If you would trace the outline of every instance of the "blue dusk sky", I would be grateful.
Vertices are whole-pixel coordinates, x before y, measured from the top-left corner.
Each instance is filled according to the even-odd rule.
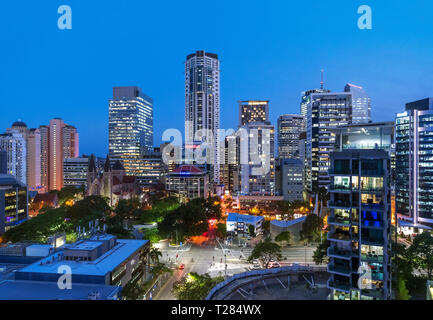
[[[340,92],[348,82],[363,86],[372,99],[372,121],[394,121],[395,113],[403,111],[405,103],[433,95],[433,1],[355,0],[306,0],[300,1],[278,0],[219,1],[77,0],[23,1],[2,1],[0,13],[1,50],[0,55],[0,133],[19,117],[31,127],[47,124],[52,117],[61,117],[69,124],[76,126],[80,135],[80,153],[93,153],[104,157],[108,150],[108,101],[112,94],[112,87],[137,85],[154,100],[154,144],[159,145],[163,131],[168,128],[184,129],[184,64],[186,55],[201,50],[217,53],[221,61],[221,128],[236,128],[238,119],[237,100],[262,99],[270,100],[270,114],[273,125],[280,114],[299,113],[300,92],[320,86],[320,70],[325,69],[325,88]],[[65,4],[72,8],[72,30],[59,30],[57,26],[58,7]],[[372,9],[372,30],[360,30],[357,25],[359,5],[368,4]]]

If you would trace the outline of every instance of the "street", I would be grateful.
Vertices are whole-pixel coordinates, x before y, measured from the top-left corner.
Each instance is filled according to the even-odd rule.
[[[187,244],[180,248],[170,247],[167,241],[161,242],[157,245],[163,255],[160,262],[176,265],[184,264],[185,268],[181,270],[176,269],[172,276],[162,288],[159,293],[155,298],[157,300],[176,300],[171,291],[174,282],[178,281],[191,272],[195,272],[199,274],[208,273],[211,277],[228,275],[229,276],[247,271],[250,264],[246,261],[253,249],[252,247],[243,248],[237,247],[223,250],[221,244],[211,233],[206,237],[196,237],[193,242]],[[315,247],[313,246],[290,246],[282,248],[282,254],[285,259],[279,263],[283,266],[295,263],[302,264],[306,263],[311,265],[314,264],[312,257]],[[227,263],[227,269],[225,272],[225,263]]]

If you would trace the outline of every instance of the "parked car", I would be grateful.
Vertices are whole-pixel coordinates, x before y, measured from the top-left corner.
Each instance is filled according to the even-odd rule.
[[[180,264],[178,268],[180,269],[178,270],[182,270],[186,267],[185,266],[184,264]]]
[[[259,264],[253,264],[250,268],[250,270],[257,270],[262,269],[262,266]]]
[[[268,266],[268,268],[279,268],[282,266],[277,262],[273,262],[272,264],[271,262]]]

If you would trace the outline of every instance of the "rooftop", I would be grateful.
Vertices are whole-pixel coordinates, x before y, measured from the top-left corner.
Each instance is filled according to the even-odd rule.
[[[265,220],[263,216],[255,216],[242,214],[236,213],[229,213],[227,218],[227,222],[238,222],[255,223],[261,220]]]
[[[68,265],[72,270],[72,274],[89,275],[98,275],[103,276],[114,270],[125,260],[133,254],[148,242],[147,240],[131,240],[119,239],[117,241],[117,245],[98,258],[92,261],[78,261],[62,260],[63,250],[57,252],[49,256],[21,269],[19,272],[30,273],[58,273],[58,268],[62,265]],[[83,246],[91,245],[91,241],[85,241]],[[95,241],[96,246],[101,244],[101,242]]]
[[[304,216],[297,219],[291,220],[272,220],[270,223],[281,228],[286,228],[299,223],[303,223],[305,221],[306,217],[307,216]]]
[[[54,282],[22,281],[20,280],[7,280],[0,282],[0,300],[87,300],[93,297],[98,300],[113,299],[120,288],[116,286],[85,284],[73,284],[72,289],[64,290],[59,289],[58,284]]]

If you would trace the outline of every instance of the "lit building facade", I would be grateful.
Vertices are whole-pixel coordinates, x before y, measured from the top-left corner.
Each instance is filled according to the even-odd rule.
[[[34,129],[29,129],[27,139],[27,183],[29,190],[34,191],[38,191],[42,189],[41,182],[41,137],[40,132],[38,128],[32,128]]]
[[[41,138],[41,179],[42,189],[46,192],[53,190],[60,190],[63,186],[63,162],[64,158],[78,157],[79,151],[79,138],[78,133],[75,127],[68,125],[60,118],[53,118],[48,126],[40,126],[39,130]]]
[[[153,150],[153,100],[142,92],[141,88],[134,86],[129,87],[113,87],[113,97],[109,102],[109,155],[112,160],[120,160],[125,170],[128,175],[136,175],[141,171],[142,163],[142,155],[147,152]]]
[[[306,140],[306,190],[309,195],[316,194],[321,187],[326,187],[330,182],[328,171],[330,164],[329,155],[334,151],[335,135],[332,130],[339,126],[351,123],[352,108],[351,103],[351,92],[329,93],[317,93],[313,91],[306,99],[308,102],[307,107]]]
[[[350,92],[352,95],[352,123],[366,123],[371,122],[371,99],[364,90],[363,87],[348,83],[343,90],[346,92]]]
[[[281,194],[284,198],[284,200],[293,202],[294,201],[303,201],[303,194],[304,186],[303,182],[304,168],[304,164],[302,160],[298,159],[279,159],[280,163],[281,177]]]
[[[217,54],[199,51],[186,56],[185,71],[185,144],[189,145],[196,141],[204,141],[208,144],[210,152],[207,155],[208,158],[207,163],[213,166],[213,183],[220,184],[220,143],[219,139],[220,119],[220,62]]]
[[[11,228],[27,220],[28,218],[28,194],[26,185],[24,184],[13,176],[8,174],[0,174],[0,235],[7,231]]]
[[[301,157],[299,147],[299,137],[301,132],[305,131],[304,124],[305,117],[301,115],[282,115],[277,119],[278,141],[278,156],[280,159],[283,158],[300,159]]]
[[[87,187],[87,176],[89,165],[89,157],[78,157],[76,158],[65,158],[63,164],[63,172],[64,186],[70,186],[78,188],[82,186],[86,189]]]
[[[427,98],[415,102],[407,103],[405,112],[397,114],[395,122],[396,129],[396,209],[398,214],[398,218],[409,223],[408,227],[416,229],[430,229],[433,225],[433,110],[433,98]]]
[[[207,198],[209,195],[209,181],[208,177],[205,172],[194,166],[188,165],[183,165],[179,167],[168,173],[166,180],[166,189],[168,192],[178,196],[181,201],[188,201],[188,200],[201,197],[202,198]]]
[[[265,101],[255,100],[251,100],[247,101],[238,101],[239,107],[239,128],[249,123],[254,122],[265,122],[269,121],[269,101],[263,100]]]
[[[221,164],[221,182],[224,186],[224,190],[232,195],[238,194],[240,187],[240,137],[235,135],[229,135],[225,137],[224,144],[224,160]]]
[[[275,172],[274,139],[275,134],[274,126],[269,123],[257,122],[251,122],[240,128],[241,135],[240,150],[240,180],[241,185],[240,194],[242,195],[271,196],[275,195]]]
[[[328,288],[331,289],[330,300],[353,300],[390,299],[391,287],[391,244],[390,231],[391,227],[390,180],[390,157],[388,152],[381,150],[354,149],[331,153],[331,166],[330,170],[331,182],[329,189],[330,197],[328,204],[330,215],[327,220],[330,230],[327,235],[330,245],[327,252],[329,258],[328,271],[331,275],[328,281]]]
[[[11,130],[4,134],[0,134],[0,150],[6,151],[6,155],[7,173],[13,176],[18,180],[24,184],[28,183],[27,182],[27,147],[26,140],[22,133],[16,130]]]

